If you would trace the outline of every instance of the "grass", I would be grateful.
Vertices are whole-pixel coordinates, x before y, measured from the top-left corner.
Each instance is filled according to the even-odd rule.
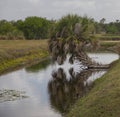
[[[100,41],[100,48],[99,46],[98,51],[111,51],[116,53],[119,54],[120,50],[116,49],[119,47],[120,43],[120,41]]]
[[[26,64],[31,64],[29,63],[34,62],[42,60],[42,59],[47,57],[48,56],[47,45],[47,40],[28,40],[30,41],[26,40],[0,40],[0,74],[8,70],[10,70],[17,67],[22,66]]]
[[[81,99],[79,99],[76,103],[71,109],[69,113],[68,113],[66,117],[120,117],[120,59],[119,61],[118,60],[113,66],[102,78],[98,79],[95,81],[93,89],[87,95]]]
[[[95,35],[96,37],[97,38],[104,41],[104,40],[108,41],[111,40],[115,41],[116,40],[120,40],[120,35],[116,35],[108,34],[110,35],[106,34],[102,35],[103,34],[97,34]]]
[[[106,48],[115,46],[119,44],[120,44],[120,41],[100,41],[100,44],[101,46]]]

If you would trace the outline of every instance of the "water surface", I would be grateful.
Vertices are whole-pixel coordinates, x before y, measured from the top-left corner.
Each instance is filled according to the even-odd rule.
[[[7,74],[5,75],[0,76],[0,90],[4,90],[5,89],[19,91],[24,91],[26,96],[28,96],[28,97],[24,99],[20,99],[12,101],[5,101],[1,103],[0,104],[0,117],[62,117],[63,114],[67,111],[69,106],[73,104],[75,100],[85,95],[90,89],[93,81],[98,78],[102,76],[106,71],[102,70],[100,71],[82,70],[82,66],[77,62],[76,62],[72,65],[67,62],[66,61],[64,65],[60,66],[55,63],[53,63],[49,61],[45,61],[45,62],[35,65],[32,66],[28,68],[24,68]],[[115,54],[111,53],[99,53],[95,54],[91,53],[89,55],[92,59],[101,63],[107,64],[110,63],[118,58],[119,57]]]

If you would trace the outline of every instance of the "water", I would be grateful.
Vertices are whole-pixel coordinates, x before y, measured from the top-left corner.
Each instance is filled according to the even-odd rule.
[[[118,54],[112,53],[90,53],[88,54],[94,61],[98,61],[96,62],[103,64],[108,64],[114,61],[119,58]]]
[[[102,76],[106,71],[92,71],[82,70],[82,66],[80,65],[76,62],[72,65],[71,65],[67,62],[66,61],[64,65],[60,66],[55,63],[51,63],[50,61],[46,61],[41,64],[34,65],[28,68],[24,68],[7,74],[5,75],[0,76],[0,90],[7,90],[24,91],[27,98],[17,98],[13,101],[8,100],[4,100],[0,105],[0,117],[62,117],[63,114],[68,111],[69,106],[73,104],[75,100],[85,95],[90,89],[93,81],[98,78]],[[88,55],[95,60],[101,63],[107,64],[110,63],[118,58],[118,55],[111,53],[102,53],[92,54],[92,53]]]

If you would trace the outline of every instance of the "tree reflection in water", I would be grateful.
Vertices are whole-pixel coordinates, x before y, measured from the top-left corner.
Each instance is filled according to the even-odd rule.
[[[52,75],[52,79],[53,80],[49,81],[48,86],[48,91],[49,93],[51,106],[56,110],[63,114],[68,111],[68,107],[70,107],[75,101],[77,99],[81,97],[87,93],[89,90],[90,88],[91,87],[84,82],[89,78],[87,77],[91,76],[92,72],[91,70],[84,70],[77,74],[76,75],[73,69],[74,68],[69,69],[69,73],[70,77],[68,79],[66,74],[62,68],[57,69],[59,70],[53,72]]]

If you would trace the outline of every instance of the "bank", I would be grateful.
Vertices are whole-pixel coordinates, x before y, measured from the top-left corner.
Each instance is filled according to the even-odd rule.
[[[96,34],[95,37],[100,40],[105,41],[120,41],[120,35],[107,34]]]
[[[71,108],[66,116],[67,117],[119,117],[120,115],[120,60],[118,60],[118,61],[114,63],[108,72],[99,79],[97,79],[94,83],[92,90],[85,96],[77,101]]]
[[[47,40],[28,40],[30,41],[26,40],[0,40],[0,74],[6,73],[6,72],[14,70],[22,67],[26,65],[30,65],[44,60],[48,57]]]

